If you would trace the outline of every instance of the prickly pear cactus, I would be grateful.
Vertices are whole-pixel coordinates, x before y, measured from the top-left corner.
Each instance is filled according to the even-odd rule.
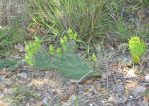
[[[87,63],[81,59],[82,58],[77,55],[78,54],[72,53],[67,53],[63,54],[63,55],[60,61],[60,64],[57,64],[57,68],[56,66],[57,69],[64,77],[69,78],[75,79],[79,79],[85,75],[87,73],[92,71],[92,68],[87,65]]]
[[[146,48],[145,42],[137,36],[134,36],[130,38],[128,42],[128,44],[131,56],[134,63],[137,64],[139,63],[141,56],[143,56],[145,52]]]
[[[86,73],[91,72],[92,72],[92,68],[89,67],[85,61],[75,53],[76,45],[77,35],[78,34],[74,33],[70,28],[67,33],[64,37],[60,39],[60,42],[61,46],[57,48],[53,48],[55,47],[52,45],[49,46],[49,52],[43,49],[41,45],[41,40],[36,37],[34,41],[26,45],[26,54],[25,59],[27,63],[33,67],[38,68],[36,69],[48,70],[55,69],[63,75],[64,77],[74,79],[79,79],[83,77]]]
[[[64,53],[62,56],[63,57],[55,56],[49,56],[46,51],[41,50],[43,51],[38,51],[38,53],[34,55],[34,58],[33,63],[35,68],[43,70],[49,70],[54,69],[60,73],[60,74],[66,78],[75,79],[79,79],[84,76],[84,75],[90,71],[92,71],[92,67],[91,69],[88,64],[84,61],[83,60],[83,59],[76,54],[71,52]]]

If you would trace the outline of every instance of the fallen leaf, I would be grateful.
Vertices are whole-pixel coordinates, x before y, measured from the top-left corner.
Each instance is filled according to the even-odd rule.
[[[129,69],[129,70],[126,75],[126,79],[127,78],[137,77],[136,73],[138,70],[134,68],[133,68]]]
[[[93,83],[93,80],[91,79],[87,80],[83,80],[81,83],[85,84],[89,84]]]
[[[62,97],[61,100],[61,101],[65,102],[69,100],[70,96],[68,95],[66,95]]]

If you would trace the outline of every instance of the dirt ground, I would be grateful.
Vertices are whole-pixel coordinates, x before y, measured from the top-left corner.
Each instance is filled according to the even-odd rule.
[[[116,54],[112,59],[112,61],[108,62],[107,66],[105,70],[103,70],[102,75],[94,76],[88,76],[81,80],[75,80],[63,78],[60,74],[55,71],[51,70],[41,70],[33,69],[26,65],[23,58],[20,57],[23,55],[15,54],[9,58],[11,59],[18,58],[18,60],[22,60],[22,64],[15,70],[11,72],[4,68],[0,70],[0,106],[148,106],[149,96],[148,90],[149,88],[149,73],[148,69],[149,65],[148,55],[145,56],[145,58],[142,58],[142,63],[139,65],[135,65],[131,64],[131,60],[129,55],[126,51],[125,53],[120,52]],[[18,49],[17,46],[15,49],[23,52],[23,45],[22,47],[22,51],[20,45]]]

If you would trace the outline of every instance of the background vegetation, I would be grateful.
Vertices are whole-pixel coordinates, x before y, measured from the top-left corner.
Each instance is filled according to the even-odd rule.
[[[8,97],[5,100],[18,105],[22,103],[26,105],[30,102],[40,104],[36,101],[45,102],[40,105],[50,105],[54,101],[58,101],[58,106],[61,101],[59,96],[64,93],[65,99],[75,99],[75,104],[76,106],[84,100],[88,96],[96,95],[95,100],[99,102],[97,99],[97,94],[99,99],[104,97],[105,103],[109,100],[112,104],[111,97],[117,104],[119,99],[120,104],[126,102],[130,105],[131,102],[137,103],[139,99],[142,100],[142,96],[134,98],[131,93],[133,90],[130,92],[130,96],[128,94],[130,89],[126,89],[130,85],[134,87],[137,93],[141,93],[136,89],[135,84],[137,83],[141,90],[145,88],[144,81],[141,80],[148,78],[148,72],[149,64],[147,58],[145,58],[143,62],[141,60],[143,56],[147,49],[146,44],[149,39],[149,0],[0,0],[0,96],[0,106],[1,104],[1,98]],[[123,81],[123,79],[137,77],[136,81]],[[64,81],[65,78],[80,79],[76,81]],[[124,91],[127,97],[131,96],[133,101],[129,98],[124,101]],[[80,98],[80,92],[86,94]],[[131,64],[132,62],[137,64],[141,61],[141,64],[137,65]],[[88,76],[93,71],[92,75],[97,77]],[[132,57],[133,62],[129,61],[131,60],[130,56]],[[61,83],[56,83],[58,79]],[[130,54],[127,51],[129,47]],[[36,98],[35,102],[31,101]],[[15,92],[12,91],[13,86]],[[68,97],[66,93],[70,93]],[[140,71],[145,72],[140,74]],[[108,99],[106,95],[109,95]],[[85,77],[86,79],[82,81]],[[118,98],[113,98],[114,96]],[[138,37],[131,37],[136,36]]]
[[[120,43],[126,43],[129,38],[134,35],[137,35],[144,39],[148,38],[149,30],[148,26],[146,23],[147,19],[145,14],[145,10],[149,4],[148,0],[141,1],[141,0],[99,0],[50,0],[14,0],[13,2],[10,0],[1,0],[0,13],[0,49],[1,47],[0,54],[3,55],[8,55],[12,52],[11,47],[15,44],[23,41],[23,45],[24,44],[29,41],[32,41],[36,36],[43,40],[41,42],[47,45],[52,44],[56,48],[60,47],[60,40],[66,33],[69,27],[75,32],[76,32],[79,38],[77,42],[79,53],[83,50],[83,56],[90,60],[92,54],[95,53],[96,47],[99,44],[103,44],[106,48],[107,44],[117,45]]]

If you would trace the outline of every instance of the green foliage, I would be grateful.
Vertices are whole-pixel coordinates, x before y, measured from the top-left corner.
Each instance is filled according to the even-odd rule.
[[[55,55],[50,57],[47,52],[43,52],[43,50],[39,51],[41,52],[37,52],[37,53],[34,57],[34,67],[42,70],[49,70],[54,69],[60,73],[61,73],[61,75],[67,78],[75,79],[79,79],[84,76],[84,75],[90,71],[92,71],[92,67],[91,69],[84,60],[80,58],[77,54],[73,53],[62,53],[64,54],[60,57]]]
[[[39,70],[44,70],[55,69],[54,64],[55,60],[53,60],[53,58],[49,56],[48,52],[44,50],[41,48],[39,48],[41,49],[37,51],[32,57],[32,62],[33,66],[32,64],[33,68],[41,69]],[[53,56],[52,54],[51,56]]]
[[[128,37],[129,39],[131,35],[131,33],[128,29],[126,25],[124,20],[120,18],[119,18],[116,23],[116,28],[117,26],[116,30],[117,28],[116,32],[117,36],[116,36],[119,41],[125,41],[123,42],[127,41]]]
[[[16,106],[21,105],[25,105],[23,104],[30,100],[30,98],[34,99],[39,101],[39,96],[34,92],[32,88],[25,85],[13,85],[12,88],[13,86],[12,90],[12,94],[8,96],[5,97],[6,100],[12,104],[10,105]]]
[[[26,45],[26,54],[25,59],[28,64],[36,68],[43,70],[49,70],[54,69],[61,73],[63,76],[67,78],[78,79],[82,77],[87,73],[92,70],[83,59],[82,59],[76,54],[75,53],[76,44],[75,43],[77,40],[77,35],[78,34],[74,33],[70,28],[67,33],[60,39],[60,47],[54,48],[51,44],[49,47],[49,53],[41,47],[41,41],[37,38],[34,39],[36,40],[32,42],[28,42],[30,43]]]
[[[55,53],[53,45],[50,45],[49,47],[49,51],[51,55],[54,55]]]
[[[146,89],[144,93],[145,96],[149,97],[149,89]]]
[[[37,23],[45,27],[55,36],[61,37],[66,29],[68,28],[72,28],[73,29],[80,35],[79,38],[84,41],[96,40],[96,38],[101,38],[109,29],[113,27],[113,26],[110,21],[110,12],[108,12],[106,5],[108,3],[107,0],[92,0],[94,1],[86,0],[41,0],[33,0],[28,3],[31,4],[31,8],[29,8],[30,16],[31,16],[33,20],[33,24],[37,24]]]
[[[75,105],[75,106],[79,106],[79,95],[75,95],[75,103],[74,101]]]
[[[26,37],[26,33],[24,32],[26,32],[27,20],[25,7],[26,7],[23,3],[18,1],[19,0],[14,0],[13,2],[9,2],[9,0],[4,0],[6,1],[1,2],[0,9],[0,55],[5,56],[7,56],[11,54],[11,52],[13,52],[12,48],[14,44],[19,43],[23,41],[24,41],[25,37]]]
[[[113,34],[109,34],[110,38],[116,38],[118,41],[126,43],[129,38],[133,36],[131,35],[137,35],[142,38],[147,40],[149,32],[147,27],[146,29],[146,25],[142,25],[142,23],[138,20],[140,20],[139,17],[143,17],[146,14],[138,15],[139,10],[144,10],[147,6],[149,2],[148,0],[141,1],[139,0],[109,0],[111,1],[107,3],[108,11],[110,11],[111,14],[109,15],[112,17],[113,21],[112,21],[114,25],[112,30],[109,31],[111,31],[115,34],[111,35]]]
[[[0,55],[5,56],[9,55],[11,51],[10,52],[10,48],[13,47],[11,45],[15,43],[18,43],[16,42],[20,39],[16,36],[17,31],[13,30],[10,26],[8,27],[6,27],[0,28]],[[18,38],[18,40],[14,40],[17,38]]]
[[[20,64],[21,63],[19,63],[14,60],[7,60],[1,59],[0,62],[0,69],[6,68],[10,71],[12,71],[16,69]]]
[[[128,44],[131,56],[132,56],[132,59],[135,64],[139,63],[141,56],[143,56],[145,52],[146,48],[146,45],[144,41],[137,36],[134,36],[130,38],[128,42]]]
[[[86,62],[81,59],[77,54],[71,53],[64,53],[57,67],[58,72],[60,72],[64,77],[69,78],[75,79],[79,79],[85,75],[87,73],[93,70],[92,69],[92,68],[89,67],[86,63]]]
[[[57,48],[57,53],[59,57],[62,57],[62,49],[61,48]]]
[[[75,43],[78,39],[77,34],[76,33],[72,31],[73,30],[69,28],[66,34],[67,35],[65,35],[61,38],[60,39],[60,47],[54,49],[53,45],[51,45],[49,46],[49,50],[50,54],[53,54],[54,56],[54,53],[58,53],[56,54],[60,57],[62,57],[62,54],[65,52],[74,52],[76,48],[76,44]]]
[[[34,54],[38,52],[37,51],[41,48],[41,40],[39,40],[36,36],[35,39],[33,42],[29,42],[26,46],[25,49],[26,51],[25,60],[29,65],[33,66],[33,59],[32,59]]]
[[[97,58],[95,54],[93,52],[91,59],[92,61],[96,62],[97,60]]]

